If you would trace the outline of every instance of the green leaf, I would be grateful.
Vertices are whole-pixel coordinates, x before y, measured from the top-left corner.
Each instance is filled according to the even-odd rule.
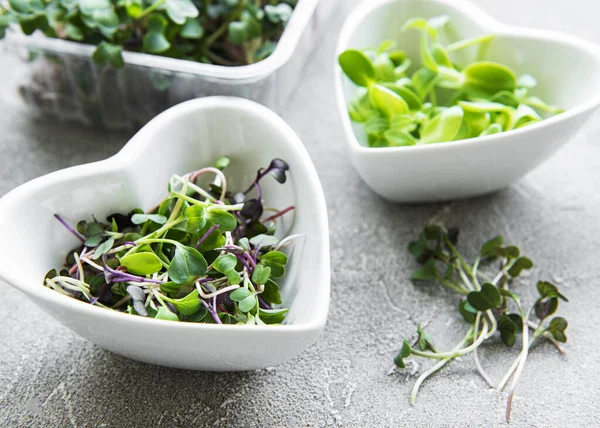
[[[557,298],[561,299],[566,302],[568,302],[567,298],[559,292],[558,288],[553,284],[549,282],[545,281],[539,281],[536,286],[539,293],[542,298]]]
[[[383,115],[385,117],[389,119],[395,115],[408,113],[409,109],[408,105],[402,97],[393,91],[379,84],[375,84],[369,87],[369,99],[372,106],[380,111]]]
[[[87,238],[84,244],[87,248],[88,247],[92,248],[97,246],[102,242],[103,236],[104,235],[98,234],[91,236]]]
[[[269,267],[271,270],[271,276],[274,278],[282,278],[285,274],[285,266],[288,259],[287,255],[281,252],[277,251],[271,251],[259,257],[260,262],[266,267]]]
[[[244,237],[240,239],[239,238],[238,245],[241,247],[245,250],[247,251],[250,250],[250,246],[249,241],[247,237]]]
[[[36,13],[34,14],[21,16],[19,19],[19,23],[22,30],[24,34],[29,35],[33,34],[36,30],[40,30],[46,34],[50,34],[53,30],[50,26],[47,16],[42,13]]]
[[[230,293],[229,297],[232,301],[239,302],[240,302],[248,297],[252,295],[252,294],[247,288],[241,287],[237,289]]]
[[[12,10],[19,13],[26,13],[30,11],[29,1],[27,0],[9,0],[8,2]]]
[[[394,129],[390,129],[384,132],[384,136],[389,143],[390,146],[412,146],[417,144],[417,140],[408,132]]]
[[[411,275],[411,280],[430,280],[438,278],[438,274],[435,260],[432,256],[431,258],[427,260],[424,264]]]
[[[275,6],[266,4],[264,7],[265,15],[270,22],[274,24],[285,23],[289,20],[293,12],[293,8],[289,4],[285,3],[280,3]]]
[[[200,40],[204,34],[204,29],[196,19],[192,18],[188,18],[183,27],[179,33],[179,35],[185,39]]]
[[[503,247],[504,240],[503,236],[499,235],[485,242],[482,246],[479,252],[479,256],[483,258],[490,258],[497,257],[499,253],[499,249]]]
[[[246,24],[242,22],[238,21],[233,21],[228,24],[228,36],[232,43],[237,45],[241,45],[247,41],[248,37],[246,33]]]
[[[189,281],[191,278],[203,276],[207,270],[207,263],[202,254],[192,247],[182,246],[176,246],[175,254],[168,269],[169,278],[175,282],[181,284]]]
[[[219,226],[218,230],[222,232],[233,231],[237,226],[237,221],[233,215],[228,212],[224,210],[218,209],[209,209],[211,210],[206,210],[205,215],[208,223],[209,221],[212,225],[216,224],[220,225]]]
[[[131,218],[132,223],[139,225],[149,221],[159,224],[165,224],[167,220],[168,219],[164,216],[156,214],[134,214]]]
[[[278,238],[272,235],[261,234],[251,238],[249,242],[254,246],[266,247],[275,245],[279,242]]]
[[[366,87],[375,82],[375,68],[367,56],[362,52],[358,50],[354,50],[350,49],[343,52],[338,59],[340,65],[343,71],[349,79],[359,86]]]
[[[230,164],[231,162],[230,158],[229,158],[225,156],[221,156],[214,162],[213,167],[218,169],[222,171],[223,170],[227,168]]]
[[[496,123],[493,123],[486,129],[479,134],[479,136],[484,136],[491,135],[503,132],[503,129],[501,125]]]
[[[276,282],[271,279],[269,279],[265,284],[264,290],[261,294],[261,296],[267,303],[274,304],[281,304],[282,302],[280,294],[279,287]]]
[[[187,230],[190,232],[198,232],[204,229],[207,230],[214,225],[219,224],[219,232],[233,231],[237,226],[237,221],[234,216],[225,210],[217,209],[206,209],[203,207],[194,205],[185,210],[184,214],[187,219]]]
[[[558,114],[564,111],[564,110],[551,105],[546,104],[544,101],[537,97],[529,97],[522,101],[525,104],[539,111],[553,115]]]
[[[494,113],[506,111],[511,109],[511,108],[497,102],[479,101],[475,102],[463,101],[458,101],[458,105],[459,105],[466,111],[477,113]]]
[[[162,265],[157,255],[152,252],[138,252],[126,256],[120,259],[120,264],[127,268],[128,272],[138,275],[149,275],[158,272],[162,269]]]
[[[92,58],[96,63],[101,65],[108,64],[117,69],[124,67],[124,61],[122,55],[122,47],[103,41],[98,44],[95,50],[92,54]]]
[[[471,324],[475,322],[476,318],[477,310],[471,306],[467,300],[461,300],[459,304],[459,311],[467,323]]]
[[[115,241],[113,237],[109,237],[107,240],[97,247],[94,253],[93,258],[95,260],[102,256],[104,254],[108,252],[113,246]]]
[[[143,9],[143,4],[142,0],[125,0],[124,4],[128,15],[132,18],[136,19],[137,18],[142,15]]]
[[[207,317],[209,317],[209,313],[207,308],[203,306],[200,306],[199,310],[194,314],[190,316],[187,320],[189,322],[201,323],[204,322]]]
[[[421,144],[427,144],[452,141],[458,133],[461,127],[464,113],[460,106],[455,106],[446,109],[436,116],[425,123],[421,132]]]
[[[238,307],[241,312],[246,313],[252,310],[257,304],[257,300],[255,295],[251,293],[251,295],[245,298],[239,302]]]
[[[192,315],[199,311],[199,310],[202,305],[200,300],[198,296],[198,290],[195,290],[186,296],[180,299],[173,299],[163,296],[163,299],[173,304],[179,313],[183,315]]]
[[[270,267],[266,267],[260,264],[255,268],[255,269],[252,275],[252,280],[255,284],[259,285],[266,284],[268,281],[270,277],[271,272],[271,268]]]
[[[375,77],[376,81],[381,82],[392,82],[397,79],[397,75],[395,71],[395,66],[387,54],[381,54],[376,57],[372,64],[375,69]]]
[[[416,120],[412,115],[408,114],[402,114],[398,115],[394,115],[390,121],[390,129],[400,131],[409,132],[409,133],[415,130],[417,125]]]
[[[157,319],[173,321],[179,321],[177,315],[172,312],[165,306],[160,306],[154,318]]]
[[[195,18],[199,16],[199,11],[191,0],[166,0],[166,1],[162,9],[166,10],[167,14],[172,21],[177,24],[182,25],[185,23],[187,18]]]
[[[120,23],[119,18],[115,11],[112,7],[94,10],[92,15],[93,19],[98,26],[102,34],[106,37],[110,39],[112,38]]]
[[[553,297],[537,301],[534,308],[536,316],[541,320],[542,320],[555,313],[558,308],[559,303],[557,297]]]
[[[533,262],[529,258],[525,257],[519,257],[515,261],[511,267],[508,271],[508,273],[512,278],[517,277],[521,274],[523,270],[527,270],[533,268]]]
[[[408,105],[409,110],[419,110],[422,105],[422,101],[417,94],[407,87],[399,85],[396,83],[384,83],[383,86],[391,90],[401,97]]]
[[[509,347],[511,347],[515,344],[516,340],[516,334],[522,332],[522,319],[520,315],[516,314],[503,314],[498,321],[498,330],[500,331],[503,342]]]
[[[404,359],[409,357],[411,354],[411,349],[410,345],[406,339],[404,339],[402,347],[400,351],[396,356],[394,360],[395,365],[400,368],[405,368],[405,364]]]
[[[235,269],[238,261],[235,255],[229,254],[225,254],[218,257],[213,263],[213,268],[218,271],[226,275],[227,278],[230,285],[236,285],[240,283],[241,279],[240,275]]]
[[[426,68],[420,68],[413,74],[412,79],[413,85],[416,89],[417,93],[421,99],[425,99],[434,89],[437,81],[438,75],[434,72]]]
[[[381,134],[386,131],[389,127],[389,121],[378,112],[371,116],[365,121],[364,128],[365,132],[369,135],[377,136]]]
[[[482,92],[491,96],[498,92],[505,90],[511,91],[515,89],[517,84],[517,79],[515,73],[509,68],[501,64],[489,61],[482,61],[473,63],[464,68],[462,72],[465,78],[464,89],[467,91],[473,91]]]
[[[565,332],[568,326],[566,319],[560,317],[556,317],[551,320],[548,328],[548,332],[552,334],[557,341],[562,343],[566,343],[567,339]]]
[[[285,315],[290,311],[287,309],[264,309],[260,308],[258,314],[261,320],[267,324],[271,325],[274,324],[280,324],[285,319]]]
[[[530,107],[524,104],[520,104],[517,109],[514,116],[514,129],[519,128],[538,121],[542,120],[542,117],[534,110]]]
[[[171,45],[164,35],[160,32],[150,31],[144,36],[143,41],[143,46],[144,50],[150,53],[161,53],[167,51],[171,46]]]
[[[420,348],[420,349],[424,351],[429,350],[433,352],[437,352],[433,344],[433,340],[430,335],[425,332],[422,328],[420,323],[419,322],[417,330],[418,338],[418,344]]]
[[[501,295],[497,287],[490,283],[484,283],[481,288],[481,291],[472,291],[467,295],[467,299],[470,305],[474,308],[480,311],[484,311],[497,308],[501,301]]]
[[[212,267],[219,272],[225,274],[231,270],[234,270],[236,266],[238,261],[236,256],[232,254],[225,254],[220,256],[213,262]]]

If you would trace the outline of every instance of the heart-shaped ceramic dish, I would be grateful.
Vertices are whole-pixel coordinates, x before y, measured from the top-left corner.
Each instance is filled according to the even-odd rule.
[[[449,16],[449,24],[440,36],[443,43],[486,34],[496,34],[495,39],[490,43],[485,59],[499,62],[512,68],[518,74],[528,73],[536,77],[539,83],[532,93],[549,103],[565,109],[564,113],[520,129],[490,136],[447,143],[407,147],[379,148],[367,148],[361,124],[353,124],[348,116],[347,103],[356,95],[356,87],[337,66],[335,73],[336,96],[352,163],[367,185],[384,198],[399,202],[439,201],[485,194],[505,187],[516,181],[549,158],[575,134],[600,104],[600,48],[594,44],[566,34],[503,25],[472,4],[461,0],[368,0],[359,5],[348,17],[339,38],[336,57],[346,49],[361,49],[378,45],[385,39],[397,40],[399,48],[406,51],[411,59],[419,58],[419,35],[417,31],[402,32],[401,27],[408,19],[416,17],[429,18],[442,15]],[[466,56],[453,58],[461,65],[475,60]]]
[[[251,101],[225,97],[212,97],[187,102],[171,108],[150,122],[116,155],[108,160],[70,168],[49,174],[22,185],[0,199],[0,222],[3,239],[0,248],[0,278],[23,292],[40,307],[70,329],[99,346],[130,358],[150,363],[180,368],[204,370],[251,370],[279,364],[295,356],[315,341],[325,324],[328,311],[330,282],[328,223],[324,196],[314,165],[299,138],[283,120],[265,107]],[[253,181],[257,169],[268,164],[275,157],[283,159],[290,165],[288,181],[282,185],[272,180],[263,180],[263,198],[272,206],[295,206],[294,222],[288,222],[289,233],[302,234],[305,238],[292,246],[288,271],[281,285],[283,306],[290,308],[285,326],[248,326],[199,324],[149,319],[100,308],[60,294],[41,285],[46,270],[63,265],[65,254],[78,243],[53,217],[54,212],[60,214],[72,224],[93,214],[100,218],[117,211],[126,212],[135,207],[149,208],[162,198],[171,174],[182,174],[210,164],[223,155],[229,156],[232,161],[230,182],[233,189]]]

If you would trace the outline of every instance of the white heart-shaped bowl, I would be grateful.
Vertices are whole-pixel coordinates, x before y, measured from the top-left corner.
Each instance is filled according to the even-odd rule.
[[[415,31],[402,32],[401,27],[409,18],[447,15],[451,21],[441,37],[442,42],[453,41],[485,34],[495,34],[496,38],[490,43],[485,59],[496,61],[511,67],[517,74],[530,73],[540,82],[532,93],[550,103],[565,109],[564,113],[520,129],[490,136],[447,143],[407,147],[381,148],[367,148],[362,125],[352,123],[348,115],[347,104],[356,94],[356,87],[343,73],[340,67],[336,65],[335,80],[337,103],[342,120],[351,162],[368,186],[384,198],[398,202],[439,201],[485,194],[506,187],[519,179],[549,158],[575,134],[600,104],[600,48],[594,44],[566,34],[502,25],[473,4],[460,0],[368,0],[359,5],[347,18],[339,39],[336,57],[347,48],[361,49],[378,45],[385,39],[397,40],[399,48],[407,51],[411,59],[419,59],[419,34]],[[461,65],[475,59],[466,55],[453,57]]]
[[[257,369],[279,364],[295,356],[315,341],[325,325],[329,305],[330,275],[328,224],[324,195],[313,163],[297,135],[278,115],[256,103],[238,98],[212,97],[190,101],[171,108],[154,119],[135,135],[119,153],[107,160],[57,171],[22,185],[0,199],[0,223],[2,231],[0,278],[24,293],[41,308],[77,334],[106,349],[127,357],[149,363],[188,369],[224,371]],[[73,224],[94,214],[100,219],[115,211],[126,212],[135,207],[150,208],[164,195],[169,178],[210,164],[223,154],[232,158],[228,186],[234,191],[253,181],[257,170],[278,156],[290,165],[288,181],[282,185],[271,179],[263,181],[263,199],[274,207],[295,206],[293,220],[286,223],[289,233],[301,234],[305,237],[292,246],[288,271],[281,287],[283,306],[290,308],[285,324],[278,326],[247,326],[200,324],[148,319],[97,307],[60,294],[41,285],[46,270],[63,265],[65,254],[79,243],[52,217],[56,212]]]

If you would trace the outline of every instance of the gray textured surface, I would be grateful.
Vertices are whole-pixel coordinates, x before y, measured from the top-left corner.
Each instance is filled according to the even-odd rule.
[[[597,410],[600,397],[600,372],[597,359],[600,289],[597,266],[600,202],[600,150],[595,137],[600,129],[596,116],[565,150],[512,188],[487,197],[441,205],[399,206],[385,202],[369,191],[349,165],[335,108],[331,83],[332,55],[339,25],[355,0],[345,2],[307,68],[304,81],[283,115],[304,140],[319,172],[327,199],[331,225],[332,299],[329,322],[319,341],[301,356],[280,367],[249,373],[196,373],[149,366],[117,357],[79,338],[36,309],[24,296],[2,283],[0,289],[0,426],[99,426],[114,427],[137,426],[493,426],[502,424],[506,394],[490,390],[475,372],[470,357],[454,363],[424,385],[417,406],[411,407],[407,399],[415,376],[397,372],[389,373],[392,357],[404,335],[412,335],[418,321],[429,322],[428,330],[446,348],[459,340],[465,328],[453,311],[454,298],[440,289],[415,286],[406,278],[414,267],[404,247],[432,215],[464,229],[463,248],[472,253],[480,241],[498,232],[520,245],[538,264],[531,280],[541,276],[557,281],[572,301],[562,308],[564,316],[570,321],[568,355],[562,358],[552,346],[539,346],[530,356],[514,403],[513,426],[600,426]],[[102,159],[118,151],[129,135],[111,134],[29,119],[26,111],[13,94],[9,76],[18,73],[18,64],[5,54],[0,56],[0,195],[32,178],[66,166]],[[567,31],[600,43],[597,20],[600,7],[595,1],[539,0],[486,0],[479,3],[500,19],[511,23]],[[481,359],[496,380],[514,357],[493,346],[484,348]],[[530,302],[533,294],[525,290],[524,299]]]

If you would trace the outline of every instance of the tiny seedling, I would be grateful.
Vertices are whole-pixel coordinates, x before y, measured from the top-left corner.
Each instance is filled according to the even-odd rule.
[[[502,237],[498,236],[484,243],[472,264],[457,250],[458,230],[448,229],[435,225],[427,225],[416,241],[409,243],[409,251],[422,266],[410,277],[416,281],[437,281],[461,296],[456,308],[469,327],[463,339],[450,351],[437,351],[432,338],[418,326],[416,343],[404,339],[401,349],[394,360],[397,367],[405,369],[405,360],[411,356],[434,359],[439,361],[419,376],[412,390],[411,403],[415,403],[420,386],[428,377],[457,357],[472,354],[474,363],[480,375],[492,388],[503,389],[512,378],[506,409],[506,420],[509,422],[513,396],[530,350],[539,340],[548,340],[563,352],[560,343],[566,342],[567,321],[563,317],[554,316],[561,300],[568,301],[555,285],[546,281],[538,281],[536,285],[538,297],[527,311],[524,307],[520,296],[512,290],[513,282],[525,271],[533,267],[533,263],[528,257],[521,255],[519,248],[512,245],[505,245]],[[494,383],[480,363],[477,349],[492,338],[497,332],[508,349],[517,343],[517,336],[521,335],[521,350],[517,358],[498,384]]]

